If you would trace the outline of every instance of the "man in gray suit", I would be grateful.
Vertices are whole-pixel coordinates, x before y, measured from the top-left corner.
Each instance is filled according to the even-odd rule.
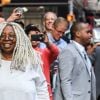
[[[59,71],[57,79],[57,86],[54,95],[54,100],[96,100],[96,93],[95,89],[96,89],[95,81],[95,77],[94,72],[89,59],[85,51],[85,47],[89,44],[92,36],[89,25],[86,23],[81,22],[77,22],[72,25],[71,30],[72,42],[60,53],[59,58]]]

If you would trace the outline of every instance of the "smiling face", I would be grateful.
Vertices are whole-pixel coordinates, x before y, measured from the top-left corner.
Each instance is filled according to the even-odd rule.
[[[13,27],[9,25],[7,25],[4,29],[0,37],[0,44],[1,52],[4,53],[9,54],[13,54],[13,51],[15,47],[16,43],[16,37]]]
[[[57,17],[54,13],[50,12],[49,12],[45,15],[45,19],[44,22],[43,22],[45,27],[47,31],[51,31],[53,26],[54,21],[58,18]]]

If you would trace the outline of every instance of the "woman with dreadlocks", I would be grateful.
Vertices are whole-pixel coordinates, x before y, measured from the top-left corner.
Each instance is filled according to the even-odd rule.
[[[49,96],[47,88],[47,84],[41,68],[41,60],[39,54],[32,48],[31,43],[29,39],[26,35],[24,31],[17,23],[11,22],[2,22],[4,23],[0,23],[0,100],[49,100]]]

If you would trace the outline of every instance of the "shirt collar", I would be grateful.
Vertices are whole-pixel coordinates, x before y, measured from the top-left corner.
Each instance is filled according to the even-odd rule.
[[[73,41],[76,46],[81,53],[83,53],[85,50],[84,46],[83,46],[77,42],[75,41]]]
[[[58,44],[60,44],[60,41],[61,39],[57,41],[54,39],[51,33],[47,33],[50,43],[51,42],[57,45]]]

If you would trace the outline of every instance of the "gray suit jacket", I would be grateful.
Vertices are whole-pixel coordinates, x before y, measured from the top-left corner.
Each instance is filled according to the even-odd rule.
[[[92,68],[92,72],[90,77],[89,71],[87,67],[87,65],[85,61],[83,60],[85,60],[81,55],[78,49],[73,42],[69,44],[66,49],[63,50],[60,54],[58,58],[59,60],[59,70],[57,80],[57,84],[56,89],[54,95],[54,100],[96,100],[95,83],[95,78],[94,73]]]

